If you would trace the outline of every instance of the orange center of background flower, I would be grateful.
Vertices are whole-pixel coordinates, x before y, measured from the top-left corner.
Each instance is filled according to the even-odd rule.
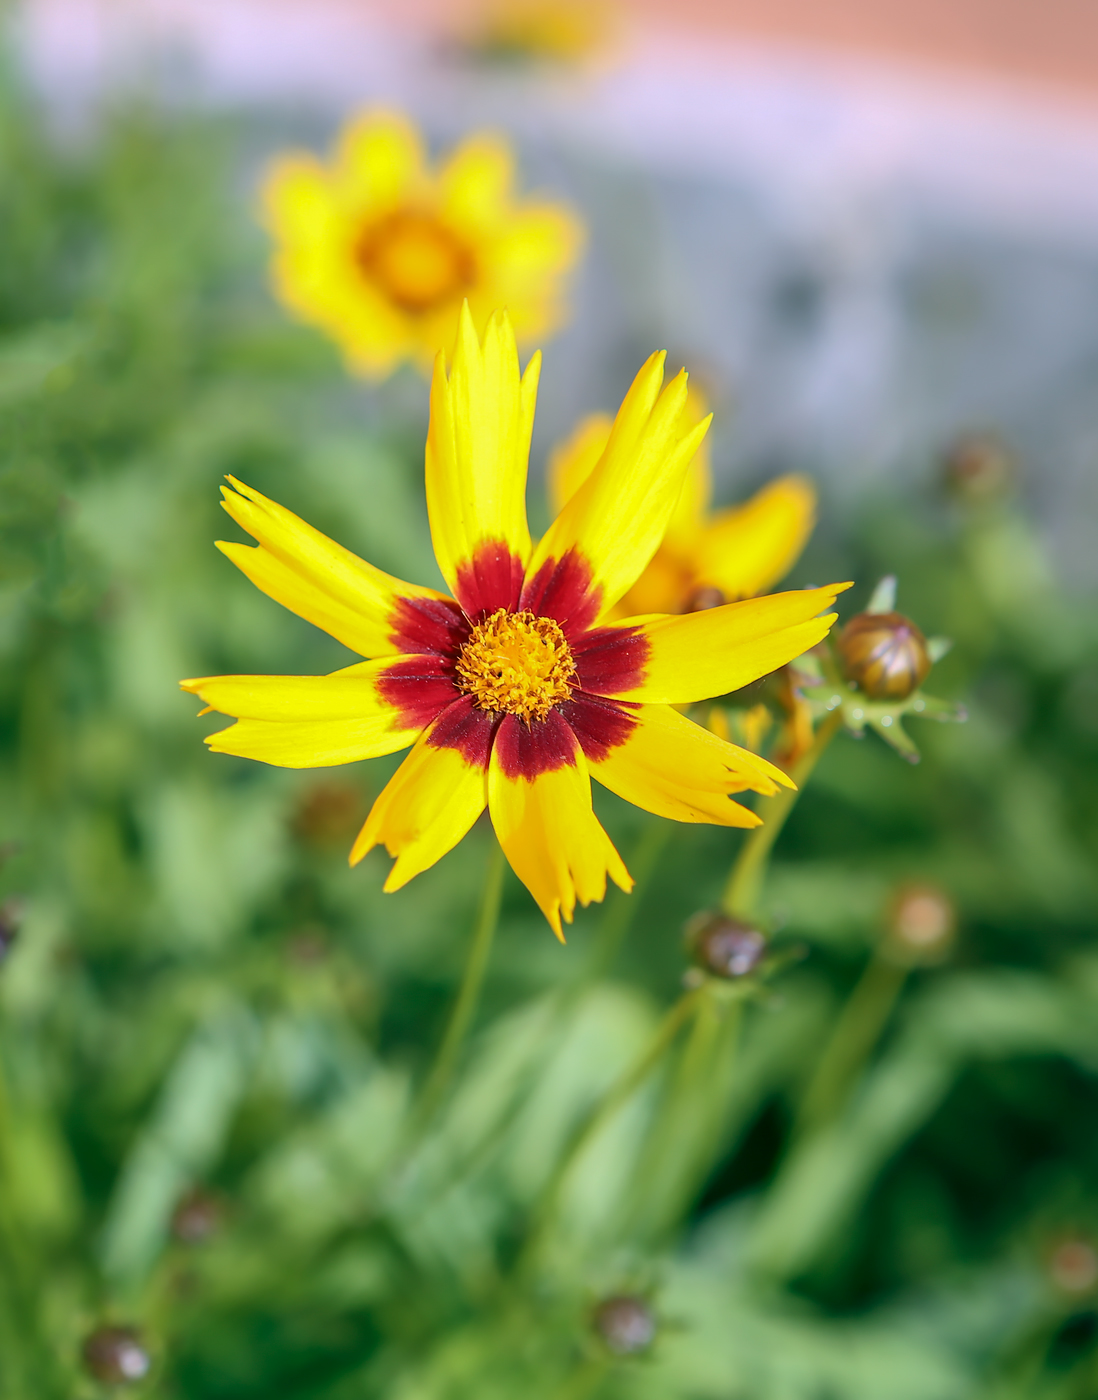
[[[570,680],[577,670],[566,639],[557,621],[527,611],[511,613],[501,608],[473,627],[469,641],[463,647],[456,662],[459,684],[481,710],[514,714],[527,721],[545,719],[553,705],[570,697]]]
[[[380,288],[389,300],[408,313],[421,314],[456,299],[470,288],[475,278],[475,261],[472,253],[450,230],[431,214],[415,210],[399,210],[366,229],[355,248],[355,260],[365,275]]]

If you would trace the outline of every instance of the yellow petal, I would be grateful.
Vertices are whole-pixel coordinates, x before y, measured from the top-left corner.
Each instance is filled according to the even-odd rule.
[[[474,233],[485,228],[496,233],[500,219],[506,218],[514,180],[515,158],[511,146],[503,138],[484,133],[469,137],[456,148],[438,174],[442,210],[450,223]]]
[[[588,477],[604,451],[609,438],[613,420],[607,414],[595,413],[582,418],[569,437],[554,447],[549,454],[547,469],[547,486],[550,508],[554,515],[558,514]]]
[[[384,110],[372,110],[359,114],[342,130],[337,149],[336,164],[341,192],[346,203],[357,206],[372,215],[383,214],[403,201],[424,178],[425,156],[422,139],[414,125],[400,113]]]
[[[276,237],[297,244],[322,244],[339,226],[339,213],[328,174],[320,162],[309,154],[296,152],[284,155],[271,162],[267,169],[260,192],[266,223]]]
[[[778,582],[796,562],[815,524],[816,492],[812,482],[802,476],[790,475],[772,482],[745,504],[717,513],[696,543],[696,572],[698,584],[719,587],[729,599],[752,597]]]
[[[392,665],[392,661],[382,659],[361,663],[329,675],[232,675],[183,680],[179,683],[183,690],[198,695],[216,711],[239,718],[274,721],[309,721],[377,718],[391,724],[399,719],[400,711],[378,693],[377,681],[385,676]]]
[[[462,310],[452,369],[447,377],[443,355],[437,358],[431,393],[431,412],[426,454],[426,493],[434,550],[444,578],[468,612],[507,604],[505,600],[491,605],[470,596],[469,575],[488,553],[506,562],[506,555],[514,558],[518,580],[531,548],[525,508],[526,477],[540,360],[535,354],[520,381],[515,337],[506,313],[493,314],[481,345],[467,304]]]
[[[632,690],[617,693],[630,700],[678,704],[705,700],[734,691],[804,653],[824,637],[835,620],[835,614],[817,616],[852,584],[844,583],[813,589],[775,594],[684,615],[636,620],[650,647],[641,683]]]
[[[605,450],[588,478],[567,503],[535,551],[530,570],[531,575],[548,560],[563,560],[573,549],[591,570],[591,590],[600,595],[604,614],[632,585],[654,554],[664,534],[679,497],[688,465],[706,433],[709,419],[691,428],[686,421],[687,377],[684,370],[662,391],[664,354],[652,355],[638,374],[617,415]]]
[[[493,749],[488,781],[489,805],[494,828],[512,869],[529,890],[559,939],[563,940],[561,920],[571,923],[577,899],[584,905],[604,898],[608,874],[622,890],[631,891],[633,882],[618,853],[593,812],[589,776],[583,753],[576,746],[574,762],[532,778],[507,776],[500,765],[497,745]]]
[[[787,776],[764,760],[717,737],[667,705],[641,705],[636,713],[638,723],[624,743],[610,749],[602,761],[591,763],[592,776],[623,799],[657,815],[685,822],[703,822],[746,828],[760,824],[760,819],[751,811],[729,800],[728,794],[750,789],[770,796],[777,791],[777,783],[792,786]]]
[[[206,741],[212,752],[228,754],[287,768],[309,768],[342,765],[396,752],[413,742],[417,731],[394,727],[392,715],[373,714],[357,719],[282,721],[244,718],[226,729],[206,737]]]
[[[373,847],[381,843],[396,860],[383,887],[388,893],[399,889],[457,845],[483,811],[487,801],[487,775],[482,767],[470,765],[456,748],[431,746],[429,731],[422,736],[377,799],[350,853],[350,863],[355,866]]]
[[[259,542],[260,549],[220,542],[218,546],[262,590],[294,612],[324,629],[363,656],[378,657],[395,654],[401,648],[393,641],[394,613],[401,598],[443,600],[445,596],[431,589],[408,584],[382,572],[334,542],[290,512],[230,476],[233,491],[223,488],[223,506],[236,522]]]
[[[712,477],[708,436],[705,437],[692,459],[684,480],[682,490],[664,536],[664,544],[671,549],[686,556],[692,555],[697,537],[704,525],[712,490]],[[692,426],[699,424],[710,415],[706,396],[691,383],[688,392],[684,421]]]

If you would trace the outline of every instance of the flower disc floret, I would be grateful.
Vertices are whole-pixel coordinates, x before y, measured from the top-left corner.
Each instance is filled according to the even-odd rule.
[[[500,608],[473,628],[470,638],[461,649],[456,666],[460,687],[471,696],[477,708],[492,712],[513,714],[526,721],[544,720],[555,705],[569,698],[576,665],[563,631],[555,619],[538,616],[528,611],[512,612]]]
[[[429,212],[411,208],[398,210],[365,229],[356,246],[355,255],[361,271],[377,285],[391,302],[409,314],[418,315],[451,302],[469,290],[477,276],[474,254],[444,223]]]

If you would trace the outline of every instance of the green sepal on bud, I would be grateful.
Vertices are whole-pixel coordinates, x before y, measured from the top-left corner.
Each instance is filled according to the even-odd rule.
[[[816,719],[841,708],[844,726],[860,738],[869,726],[909,762],[919,763],[920,753],[901,723],[909,715],[946,722],[963,722],[968,716],[963,706],[925,694],[920,686],[934,664],[950,650],[948,638],[925,638],[915,622],[895,610],[896,578],[890,575],[879,583],[866,610],[847,622],[828,654],[810,653],[793,663],[801,676],[800,692],[813,708]]]

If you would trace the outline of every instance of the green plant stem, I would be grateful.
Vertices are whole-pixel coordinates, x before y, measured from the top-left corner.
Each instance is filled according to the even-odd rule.
[[[758,814],[763,817],[763,825],[754,828],[746,838],[730,873],[722,900],[722,908],[729,915],[751,921],[757,917],[758,903],[770,853],[815,766],[842,724],[841,711],[837,710],[827,716],[820,725],[811,746],[793,768],[791,775],[796,789],[783,789],[777,795],[759,799]]]
[[[817,1129],[830,1120],[841,1106],[852,1082],[875,1048],[906,980],[907,969],[875,953],[866,966],[842,1010],[802,1100],[793,1133],[795,1141]]]
[[[608,904],[599,925],[583,975],[583,981],[593,981],[606,974],[614,964],[622,943],[638,910],[641,898],[673,833],[673,825],[669,820],[655,819],[644,832],[629,863],[635,883],[632,894],[616,893],[612,903]]]
[[[587,1145],[642,1084],[669,1048],[682,1026],[694,1012],[705,988],[696,988],[682,994],[665,1015],[641,1054],[578,1123],[541,1194],[528,1247],[524,1255],[526,1263],[535,1256],[571,1170]]]
[[[458,995],[432,1068],[425,1083],[416,1114],[417,1122],[422,1126],[432,1117],[448,1087],[476,1009],[498,923],[506,862],[502,848],[496,842],[489,860],[476,922]]]

